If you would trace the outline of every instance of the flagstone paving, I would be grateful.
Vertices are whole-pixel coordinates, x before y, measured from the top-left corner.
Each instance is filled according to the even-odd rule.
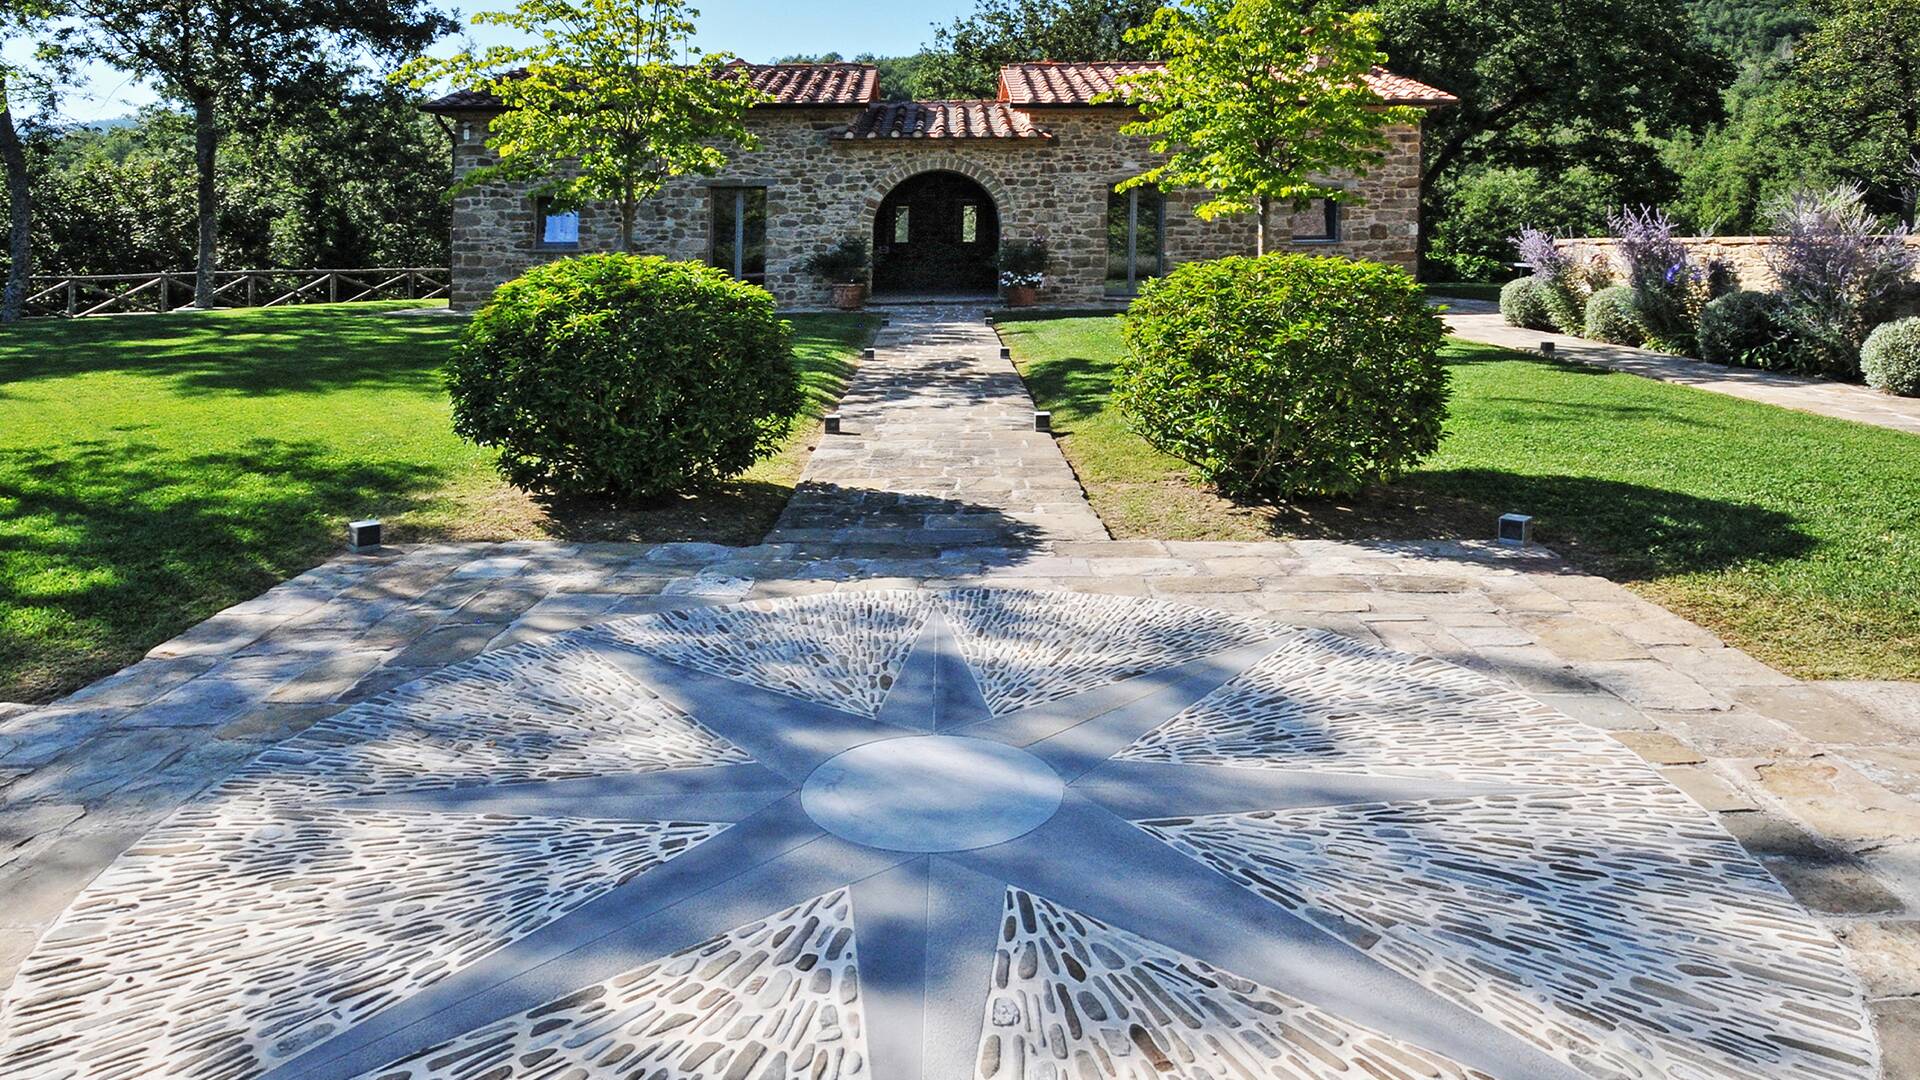
[[[1920,1057],[1920,712],[1909,684],[1805,684],[1774,672],[1696,626],[1538,551],[1466,544],[1168,543],[1037,537],[1004,524],[956,535],[912,517],[873,532],[838,523],[755,547],[528,544],[423,546],[339,558],[207,621],[125,671],[51,706],[0,712],[1,1076],[253,1077],[892,1076],[923,1062],[926,1076],[1200,1075],[1914,1077]],[[1040,505],[910,489],[875,463],[864,491],[945,498],[1044,532]],[[1013,388],[971,394],[923,380],[962,426],[974,406],[1019,413]],[[883,349],[855,390],[916,383]]]

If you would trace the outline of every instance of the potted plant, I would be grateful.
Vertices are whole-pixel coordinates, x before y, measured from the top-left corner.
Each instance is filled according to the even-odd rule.
[[[1037,298],[1037,289],[1044,284],[1046,271],[1050,263],[1050,255],[1044,241],[1037,240],[1030,242],[1008,242],[1001,246],[996,261],[1000,283],[1009,307],[1033,306]]]
[[[832,286],[834,307],[841,310],[859,310],[863,305],[869,266],[869,244],[864,238],[849,237],[842,240],[834,247],[814,254],[805,264],[805,270],[825,280]]]

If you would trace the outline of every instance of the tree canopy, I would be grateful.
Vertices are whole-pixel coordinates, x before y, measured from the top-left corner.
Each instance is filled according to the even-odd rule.
[[[1796,48],[1785,102],[1798,128],[1833,154],[1839,175],[1866,188],[1870,205],[1913,221],[1920,196],[1920,5],[1910,0],[1810,0],[1816,24]]]
[[[468,187],[505,179],[537,181],[536,192],[567,208],[605,199],[620,209],[620,250],[631,250],[637,206],[676,175],[717,173],[728,158],[722,143],[750,150],[758,144],[743,122],[747,108],[765,97],[728,64],[734,58],[724,53],[691,54],[694,12],[684,0],[522,0],[513,11],[479,13],[474,22],[504,27],[537,39],[532,45],[495,45],[476,53],[464,50],[448,58],[420,58],[403,67],[397,76],[420,87],[445,79],[464,87],[486,88],[507,108],[491,122],[487,144],[497,159],[462,176],[459,186]]]
[[[1385,56],[1379,52],[1377,18],[1370,12],[1354,12],[1338,0],[1199,0],[1190,6],[1162,8],[1145,26],[1128,33],[1129,40],[1164,57],[1165,67],[1125,78],[1114,96],[1138,106],[1143,118],[1122,127],[1122,133],[1147,136],[1165,161],[1120,185],[1121,190],[1144,185],[1206,189],[1212,196],[1195,209],[1203,219],[1250,212],[1258,214],[1258,251],[1271,247],[1271,206],[1277,202],[1302,211],[1315,199],[1347,200],[1355,196],[1327,180],[1330,174],[1364,174],[1382,160],[1387,124],[1420,122],[1419,109],[1385,106],[1364,78]]]
[[[138,78],[152,81],[163,96],[186,105],[194,116],[197,219],[195,304],[212,306],[217,251],[218,189],[216,168],[224,103],[275,99],[292,104],[326,92],[355,54],[383,57],[416,53],[456,25],[426,0],[189,0],[163,5],[147,0],[63,0],[70,8],[57,40],[72,56],[103,61]]]

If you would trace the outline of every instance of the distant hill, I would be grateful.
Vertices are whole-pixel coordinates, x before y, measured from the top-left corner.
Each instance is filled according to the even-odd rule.
[[[1774,52],[1784,42],[1810,28],[1812,20],[1798,0],[1692,0],[1692,8],[1708,37],[1736,62],[1742,62]]]

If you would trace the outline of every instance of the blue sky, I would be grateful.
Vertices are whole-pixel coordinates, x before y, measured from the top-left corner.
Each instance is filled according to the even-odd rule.
[[[698,44],[705,49],[729,51],[758,62],[785,55],[839,52],[849,56],[864,52],[888,55],[911,52],[931,38],[934,24],[944,24],[973,6],[971,0],[923,0],[917,4],[875,0],[841,0],[835,4],[799,0],[695,0],[700,11]],[[93,65],[80,73],[80,84],[62,104],[63,118],[88,122],[122,116],[156,100],[152,91],[112,69]],[[459,7],[465,12],[510,6],[511,0],[471,1]],[[21,59],[21,43],[8,43],[2,52],[11,59]]]

